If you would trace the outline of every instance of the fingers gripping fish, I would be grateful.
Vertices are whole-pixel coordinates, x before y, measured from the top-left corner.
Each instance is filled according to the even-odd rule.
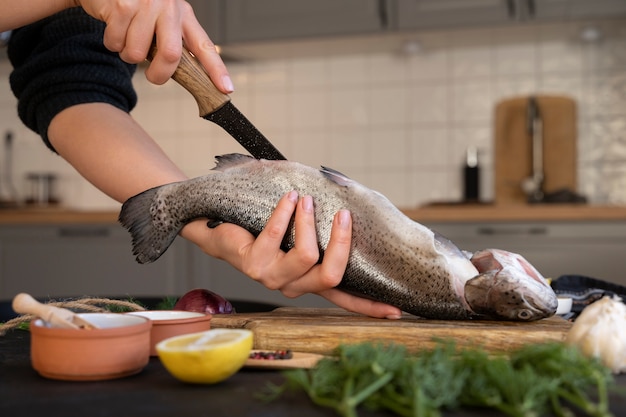
[[[214,171],[205,176],[153,188],[131,198],[124,203],[119,217],[120,223],[131,232],[134,253],[139,263],[153,262],[165,252],[185,224],[197,218],[208,218],[239,225],[257,236],[266,224],[279,199],[290,190],[313,197],[318,241],[322,256],[328,245],[333,217],[339,209],[351,210],[353,222],[352,246],[345,274],[338,287],[347,292],[396,306],[409,313],[426,318],[443,319],[487,318],[531,321],[554,315],[557,305],[556,296],[544,278],[521,256],[498,250],[481,251],[469,258],[449,240],[407,217],[382,195],[329,168],[318,170],[295,162],[258,160],[241,154],[218,156]],[[289,227],[282,248],[288,250],[295,245],[294,228]]]

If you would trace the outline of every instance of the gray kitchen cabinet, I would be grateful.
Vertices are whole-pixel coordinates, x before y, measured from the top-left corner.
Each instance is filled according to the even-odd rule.
[[[134,297],[161,297],[169,295],[180,295],[194,288],[207,288],[224,296],[228,299],[307,307],[322,307],[333,305],[318,296],[308,295],[290,300],[277,291],[272,291],[239,272],[227,263],[208,256],[193,244],[181,238],[177,238],[169,249],[155,263],[140,265],[134,260],[129,233],[117,224],[35,224],[31,225],[3,225],[0,229],[0,300],[11,300],[18,292],[26,292],[36,297],[47,298],[93,296]]]
[[[295,38],[314,36],[347,35],[377,32],[386,28],[387,24],[387,2],[383,0],[326,0],[306,1],[280,0],[228,0],[223,2],[224,12],[224,39],[226,43],[246,41]]]
[[[137,264],[132,253],[129,233],[120,226],[113,224],[73,224],[69,225],[26,225],[4,226],[0,229],[0,299],[10,299],[19,292],[27,292],[37,297],[80,296],[159,296],[180,294],[186,287],[186,242],[180,239],[155,263],[146,265]]]
[[[293,0],[189,0],[200,22],[215,43],[228,44],[242,42],[316,37],[370,34],[408,30],[443,29],[527,23],[535,21],[563,21],[574,19],[626,16],[626,0],[320,0],[312,2]]]
[[[526,18],[534,20],[558,20],[562,21],[571,19],[592,18],[615,17],[621,15],[626,15],[626,0],[519,0],[527,3],[523,6],[526,11]]]
[[[568,0],[567,2],[566,17],[573,18],[604,17],[613,17],[626,15],[626,0]]]
[[[626,285],[626,222],[608,221],[581,222],[530,222],[472,223],[457,222],[431,223],[427,226],[447,237],[463,249],[471,252],[488,248],[498,248],[521,254],[546,277],[555,278],[570,274],[584,275]]]
[[[214,43],[218,44],[223,42],[224,23],[223,12],[223,2],[219,0],[188,0],[188,3],[193,7],[196,17]]]
[[[456,28],[476,26],[506,25],[521,22],[546,21],[562,21],[572,19],[599,17],[613,17],[626,14],[626,1],[622,0],[448,0],[393,0],[390,4],[392,28],[399,30],[433,29]]]
[[[518,12],[515,1],[499,0],[396,0],[393,4],[393,10],[392,15],[394,20],[395,28],[400,30],[419,29],[428,29],[472,26],[508,23]]]

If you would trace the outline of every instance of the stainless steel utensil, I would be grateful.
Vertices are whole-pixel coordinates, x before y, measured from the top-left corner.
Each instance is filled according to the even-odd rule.
[[[0,207],[11,208],[18,206],[18,194],[12,179],[13,147],[13,133],[11,130],[7,130],[5,134],[4,143],[4,162],[2,165],[2,171],[0,179]]]
[[[529,99],[527,109],[527,131],[532,141],[532,176],[523,180],[521,185],[523,190],[527,194],[529,202],[541,202],[544,198],[543,184],[544,180],[543,157],[543,121],[541,116],[536,98],[532,96]]]

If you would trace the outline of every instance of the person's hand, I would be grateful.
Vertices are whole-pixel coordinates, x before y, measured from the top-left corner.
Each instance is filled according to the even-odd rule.
[[[157,52],[145,73],[148,80],[156,84],[163,84],[171,77],[178,65],[182,52],[183,43],[188,50],[195,55],[206,70],[215,86],[225,94],[233,92],[233,86],[227,70],[213,43],[198,21],[189,3],[183,0],[72,0],[93,17],[105,22],[104,45],[111,51],[118,52],[123,60],[130,63],[138,63],[145,60],[154,37],[156,36]]]
[[[398,308],[351,295],[334,288],[340,283],[345,271],[350,251],[352,228],[351,216],[347,210],[341,210],[335,215],[329,242],[322,262],[318,263],[320,255],[318,247],[312,198],[306,195],[299,199],[297,193],[292,191],[281,199],[264,229],[256,239],[246,230],[236,225],[225,223],[209,230],[209,236],[203,248],[207,253],[225,260],[242,272],[270,289],[279,290],[287,297],[294,298],[307,293],[316,293],[344,309],[375,317],[399,318],[401,312]],[[287,252],[282,251],[280,246],[292,217],[295,209],[295,246]]]

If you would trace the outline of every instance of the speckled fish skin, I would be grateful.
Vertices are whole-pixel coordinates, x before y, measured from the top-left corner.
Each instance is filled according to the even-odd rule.
[[[256,235],[261,232],[280,198],[291,190],[313,197],[319,246],[322,253],[327,248],[334,214],[341,209],[351,210],[353,222],[352,248],[346,271],[339,288],[348,292],[396,306],[406,312],[426,318],[447,319],[465,319],[490,316],[474,312],[464,297],[465,282],[480,275],[475,266],[453,243],[407,217],[381,194],[367,188],[328,168],[318,170],[295,162],[257,160],[244,155],[230,154],[217,157],[218,163],[213,172],[205,176],[154,188],[129,199],[122,207],[120,221],[131,233],[133,240],[133,251],[140,263],[154,262],[166,250],[186,223],[197,218],[209,218],[240,225]],[[534,320],[552,315],[555,311],[541,311],[541,307],[523,320]],[[289,227],[283,246],[286,251],[294,245],[294,229]]]

